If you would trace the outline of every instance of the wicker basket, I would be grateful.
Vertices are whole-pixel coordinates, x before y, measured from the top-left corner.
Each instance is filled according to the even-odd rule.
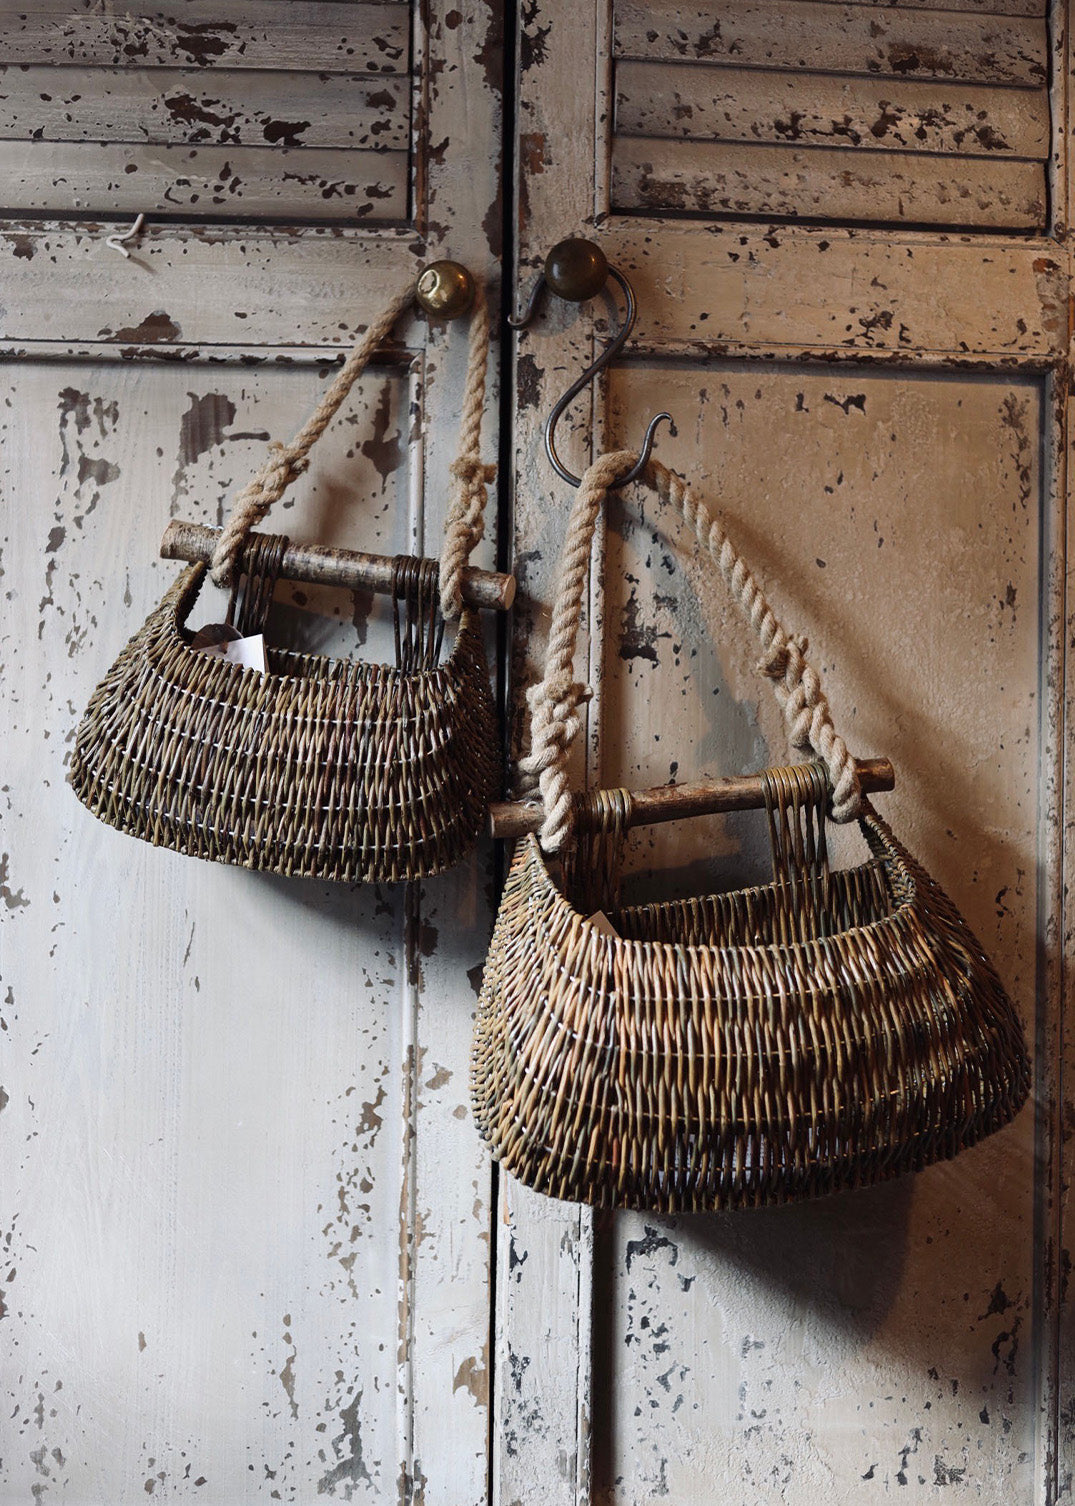
[[[534,753],[524,766],[540,773],[546,818],[541,840],[529,836],[518,845],[498,915],[481,990],[472,1060],[472,1100],[480,1131],[504,1166],[533,1189],[577,1202],[675,1212],[772,1204],[871,1183],[953,1155],[1010,1121],[1028,1095],[1029,1065],[1021,1025],[1000,981],[956,909],[855,788],[854,763],[834,731],[820,684],[803,659],[804,644],[781,630],[746,567],[700,501],[664,468],[652,463],[645,476],[664,498],[678,502],[758,632],[795,740],[825,756],[763,776],[774,869],[773,884],[681,902],[617,909],[615,879],[631,806],[627,792],[600,792],[565,804],[566,753],[582,688],[569,680],[577,617],[569,578],[554,615],[546,679],[533,695]],[[635,458],[618,455],[584,477],[565,554],[583,564],[606,482]],[[824,827],[833,813],[858,821],[871,855],[861,867],[831,872]],[[567,897],[553,878],[545,850],[562,844]],[[618,935],[607,935],[585,912],[605,906]]]
[[[489,325],[483,302],[473,316],[462,451],[442,562],[397,559],[393,583],[396,641],[395,666],[346,661],[269,649],[267,674],[247,669],[192,647],[188,620],[204,584],[204,565],[186,568],[95,690],[76,737],[69,778],[79,799],[102,820],[133,836],[191,855],[287,875],[342,880],[392,881],[430,876],[457,862],[476,840],[497,782],[499,738],[478,614],[458,597],[462,568],[478,536],[490,470],[476,459]],[[233,584],[231,610],[243,635],[262,630],[287,540],[249,531],[305,463],[305,456],[412,294],[406,290],[357,346],[318,410],[287,450],[277,447],[266,466],[241,496],[214,562],[214,578]],[[445,616],[459,616],[454,642],[443,664],[440,654]]]

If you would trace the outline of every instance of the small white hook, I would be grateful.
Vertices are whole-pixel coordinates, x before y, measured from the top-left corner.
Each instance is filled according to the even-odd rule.
[[[145,219],[145,213],[139,213],[131,227],[123,234],[116,233],[106,238],[106,245],[119,252],[124,258],[129,259],[131,253],[124,243],[136,238],[141,232]]]

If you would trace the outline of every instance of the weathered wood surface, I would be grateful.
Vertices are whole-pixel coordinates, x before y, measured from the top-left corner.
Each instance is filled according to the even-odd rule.
[[[260,71],[169,69],[167,73],[139,67],[85,69],[11,65],[0,68],[0,139],[186,145],[324,147],[407,151],[410,119],[410,81],[407,75],[321,74],[309,71],[267,69]]]
[[[1048,0],[852,0],[852,3],[888,9],[947,11],[982,13],[982,15],[1044,17],[1048,15]],[[812,3],[812,0],[788,0],[789,5]]]
[[[374,234],[150,228],[127,262],[103,244],[116,227],[37,226],[3,267],[29,272],[26,344],[6,369],[1,422],[4,705],[20,727],[6,752],[0,919],[0,1009],[5,1047],[0,1144],[0,1248],[4,1248],[0,1501],[53,1497],[121,1505],[152,1496],[223,1506],[252,1501],[329,1499],[461,1506],[484,1501],[488,1474],[490,1171],[466,1112],[467,1033],[488,917],[488,849],[449,877],[407,892],[281,882],[143,847],[93,821],[62,782],[72,728],[96,679],[178,569],[154,558],[169,514],[219,523],[235,491],[321,394],[339,356],[421,262],[449,253],[496,280],[499,18],[486,8],[465,16],[429,7],[429,84],[422,129],[440,146],[435,160],[416,161],[415,229]],[[324,542],[379,552],[438,552],[466,353],[465,331],[401,319],[392,356],[368,372],[273,520]],[[389,606],[312,586],[280,589],[272,631],[308,650],[391,658]],[[300,50],[312,6],[238,6],[228,22],[277,11]],[[190,347],[169,303],[197,330],[203,308],[229,309],[214,338]],[[93,326],[92,348],[121,359],[66,362],[72,329]],[[180,10],[227,33],[220,6]],[[357,35],[364,6],[330,7]],[[495,518],[491,513],[479,564],[494,564]],[[201,256],[235,263],[226,289]],[[46,7],[56,57],[72,44]],[[485,453],[497,453],[491,412]]]
[[[288,4],[256,0],[226,17],[203,0],[185,0],[167,10],[142,14],[43,0],[30,10],[0,14],[0,178],[1,210],[72,217],[131,213],[186,218],[403,222],[411,209],[410,7],[402,4]]]
[[[700,60],[740,67],[747,62],[756,67],[933,78],[1038,88],[1047,81],[1049,46],[1044,19],[879,7],[855,4],[837,5],[802,0],[788,7],[782,0],[718,0],[710,5],[685,4],[680,0],[614,0],[616,57],[691,62]]]
[[[249,0],[224,10],[213,0],[176,0],[171,4],[134,12],[119,0],[21,0],[17,7],[6,6],[0,16],[0,42],[5,63],[98,66],[297,69],[324,72],[407,73],[411,7],[405,3],[352,3],[348,0],[296,0],[282,5],[276,0]]]
[[[1014,157],[1043,161],[1049,152],[1049,102],[1045,90],[1002,90],[980,85],[897,78],[851,77],[822,73],[810,74],[625,60],[615,67],[617,135],[711,141],[864,148],[870,151],[927,152],[992,159]]]
[[[273,437],[285,437],[375,306],[431,253],[420,231],[149,228],[128,263],[103,244],[115,224],[0,226],[4,351],[14,358],[0,419],[7,762],[0,865],[0,1009],[6,1053],[0,1144],[4,1501],[55,1496],[90,1502],[353,1499],[464,1506],[491,1498],[498,1506],[647,1506],[654,1500],[864,1504],[880,1491],[923,1502],[952,1495],[1054,1506],[1067,1491],[1075,1443],[1064,1173],[1072,1155],[1058,1063],[1071,1038],[1057,979],[1071,943],[1057,854],[1063,724],[1059,720],[1067,354],[1066,159],[1053,170],[1052,239],[608,218],[612,107],[604,11],[541,0],[522,14],[518,216],[525,276],[567,230],[593,230],[640,290],[638,337],[595,406],[580,398],[565,426],[565,456],[577,470],[596,442],[632,442],[653,405],[673,407],[679,434],[660,438],[661,458],[706,479],[791,625],[807,630],[854,751],[894,753],[902,789],[883,806],[971,915],[1029,1017],[1038,1051],[1037,1119],[910,1183],[746,1219],[599,1220],[504,1184],[493,1219],[488,1166],[466,1118],[466,1046],[495,877],[488,859],[409,896],[305,890],[143,849],[93,823],[62,786],[64,745],[92,680],[171,574],[153,556],[168,510],[216,522]],[[730,620],[627,499],[596,552],[581,670],[596,683],[586,729],[588,774],[645,782],[758,765],[781,746],[768,697]],[[456,417],[437,394],[459,390],[461,342],[403,320],[397,357],[367,375],[353,425],[344,421],[284,517],[344,546],[435,549]],[[499,226],[490,185],[498,38],[491,16],[433,9],[430,115],[417,128],[439,151],[418,165],[414,211],[437,245],[488,274]],[[555,303],[519,344],[514,512],[520,585],[512,652],[516,747],[522,687],[538,670],[569,495],[544,467],[539,437],[548,402],[591,356],[600,301],[573,311]],[[669,846],[664,827],[634,839],[631,884],[656,894],[762,870],[758,818],[722,817]],[[307,643],[384,653],[375,610],[314,588],[282,593],[278,624]],[[1016,35],[1038,0],[955,0],[941,21],[958,38],[963,17]],[[906,29],[930,7],[786,3],[792,12]],[[35,8],[47,57],[75,64],[67,7]],[[1042,120],[1035,90],[981,86],[998,108],[1018,98],[1020,130]],[[303,43],[298,28],[277,60],[256,65],[289,70]],[[496,1260],[496,1335],[489,1349],[489,1260]],[[420,413],[432,424],[424,452],[407,447]],[[101,66],[152,67],[115,46]],[[929,73],[911,68],[892,88],[919,88]],[[316,8],[272,3],[287,22]],[[344,61],[325,93],[366,63]],[[186,72],[204,65],[167,41]]]
[[[723,777],[680,784],[671,783],[647,789],[630,789],[631,807],[625,824],[627,828],[665,823],[698,816],[765,808],[765,791],[761,774]],[[533,799],[512,802],[494,802],[489,813],[491,835],[507,841],[539,830],[543,820],[543,809]],[[868,794],[892,790],[895,784],[895,773],[888,758],[858,760],[858,776],[863,793]]]
[[[1039,634],[1042,527],[1041,388],[1035,381],[885,373],[700,369],[677,365],[617,370],[609,390],[613,439],[633,429],[658,398],[675,413],[679,435],[661,443],[662,458],[714,494],[784,621],[809,635],[840,729],[856,753],[890,752],[902,778],[881,809],[965,911],[1033,1027],[1038,1005],[1038,908],[1056,899],[1035,877],[1041,810],[1038,773],[1048,734],[1034,709],[1049,661]],[[613,1291],[599,1281],[594,1394],[598,1500],[701,1499],[717,1480],[756,1506],[788,1499],[861,1501],[863,1476],[923,1500],[942,1482],[1027,1501],[1036,1498],[1032,1463],[1039,1376],[1022,1340],[1049,1324],[1036,1279],[1033,1114],[1026,1112],[1012,1129],[949,1166],[887,1189],[769,1215],[671,1221],[632,1215],[610,1221],[597,1245],[597,1270],[615,1271]],[[701,762],[728,767],[784,754],[783,728],[722,585],[679,570],[648,497],[616,508],[607,554],[602,781],[612,784],[691,778]],[[764,822],[753,816],[641,832],[632,845],[627,899],[692,893],[766,875]],[[977,1234],[983,1220],[994,1233],[984,1249]]]
[[[797,148],[765,144],[716,145],[705,141],[667,141],[627,137],[615,141],[612,162],[612,189],[614,206],[626,212],[687,212],[709,217],[792,218],[841,223],[880,222],[1028,230],[1044,228],[1046,209],[1046,175],[1044,164],[997,158],[990,160],[924,156],[904,160],[884,152],[853,152],[835,148]]]
[[[886,235],[835,229],[799,230],[730,226],[702,235],[686,224],[664,223],[657,238],[648,224],[636,227],[628,221],[601,237],[609,256],[634,278],[639,294],[639,317],[632,343],[649,351],[716,357],[744,352],[759,359],[861,360],[989,369],[1000,365],[1044,370],[1067,357],[1067,260],[1056,245],[1032,241],[1023,247],[996,239],[981,247],[972,241],[896,232]],[[966,301],[966,288],[974,287],[974,299]]]
[[[710,218],[765,218],[1014,230],[1045,228],[1049,121],[1048,94],[1049,39],[1044,19],[949,11],[768,0],[705,7],[618,0],[614,7],[616,119],[612,167],[612,204],[625,212],[690,214]]]
[[[519,100],[520,254],[529,269],[566,230],[595,234],[640,293],[637,333],[594,413],[581,399],[565,425],[564,457],[576,472],[597,444],[635,444],[650,413],[669,407],[678,433],[658,441],[660,459],[700,481],[757,569],[783,621],[808,633],[840,726],[856,754],[892,754],[901,787],[880,806],[966,910],[1019,1002],[1038,1051],[1039,1111],[963,1158],[902,1184],[769,1214],[673,1220],[621,1214],[588,1221],[509,1184],[503,1203],[509,1238],[498,1281],[498,1394],[506,1440],[494,1460],[500,1506],[640,1506],[658,1499],[765,1506],[789,1500],[859,1506],[879,1492],[939,1501],[955,1486],[981,1500],[1057,1501],[1070,1475],[1070,1443],[1056,1433],[1057,1277],[1063,1267],[1051,1168],[1061,1143],[1055,1045],[1060,1009],[1060,792],[1063,517],[1069,271],[1063,193],[1050,204],[1059,239],[749,225],[614,214],[610,30],[544,5],[524,17]],[[691,541],[659,535],[657,504],[644,492],[616,500],[590,576],[588,641],[575,666],[601,692],[584,725],[590,778],[636,786],[756,767],[784,752],[780,720],[724,595],[689,568]],[[896,26],[959,46],[965,24],[1017,41],[1031,5],[928,9],[795,4],[763,6],[616,5],[639,20],[635,53],[650,78],[674,26],[692,43],[667,72],[697,68],[696,41],[718,20],[729,43],[752,25],[774,62],[833,72],[878,24],[877,49],[890,48]],[[520,692],[540,664],[565,497],[540,458],[540,429],[548,404],[590,354],[593,322],[612,313],[600,300],[576,310],[555,305],[519,343],[515,530],[521,582],[515,681],[516,748],[524,744]],[[744,814],[645,829],[632,838],[629,881],[634,898],[692,893],[765,875],[763,822]],[[1031,23],[1027,58],[1005,53],[1000,73],[1044,77],[1043,27]],[[960,80],[921,63],[892,88],[937,77],[941,96]],[[825,48],[800,45],[806,24],[823,21]],[[728,54],[738,71],[757,59]]]
[[[153,850],[109,830],[80,809],[63,780],[71,733],[90,689],[176,571],[154,559],[166,499],[216,518],[221,501],[254,469],[264,445],[254,434],[311,405],[320,385],[314,372],[253,374],[112,367],[94,371],[25,365],[8,371],[4,450],[7,694],[26,710],[10,746],[7,780],[19,803],[3,847],[18,903],[6,914],[3,966],[12,1119],[5,1134],[4,1231],[13,1234],[7,1351],[24,1356],[16,1373],[5,1367],[6,1415],[18,1418],[7,1440],[5,1490],[28,1496],[34,1483],[92,1500],[134,1500],[146,1489],[219,1501],[248,1499],[256,1477],[282,1492],[346,1480],[354,1498],[376,1500],[393,1485],[401,1456],[394,1412],[378,1400],[395,1392],[411,1352],[397,1315],[405,1294],[397,1242],[412,1237],[405,1198],[408,1055],[403,1023],[414,1010],[401,895],[283,883]],[[325,531],[399,549],[409,543],[408,473],[383,449],[348,460],[350,425],[326,436],[295,503]],[[387,651],[386,625],[369,633],[345,597],[321,617],[285,594],[277,630],[322,649]],[[362,433],[399,441],[408,385],[382,374],[365,381],[352,410]],[[220,593],[209,591],[202,613],[220,614]],[[33,1414],[38,1389],[49,1397],[40,1423]]]
[[[0,181],[8,212],[43,211],[85,218],[101,212],[190,217],[357,221],[402,221],[408,217],[408,153],[285,147],[137,145],[0,140]]]
[[[297,544],[290,541],[280,562],[279,575],[281,579],[333,586],[351,591],[367,590],[382,595],[391,595],[394,589],[395,563],[393,556],[313,544]],[[221,529],[174,519],[165,531],[159,551],[162,558],[210,564],[221,533]],[[470,605],[508,611],[514,599],[515,581],[510,574],[482,570],[469,565],[461,572],[460,593],[463,601]],[[251,542],[263,536],[254,530],[249,536]],[[241,554],[238,569],[244,568],[244,558]]]
[[[736,224],[701,236],[689,224],[663,223],[658,239],[647,224],[616,221],[600,236],[612,259],[633,277],[640,299],[634,346],[720,355],[736,349],[794,357],[803,352],[902,361],[909,350],[960,363],[1050,365],[1067,351],[1067,265],[1054,246],[992,239],[986,248],[962,240],[911,234],[884,237],[834,228],[795,233]],[[424,243],[414,234],[305,232],[301,237],[266,228],[200,229],[177,244],[151,222],[126,262],[104,244],[114,225],[81,230],[28,224],[0,228],[0,260],[7,297],[0,311],[0,346],[12,351],[52,348],[123,358],[149,346],[170,359],[221,346],[239,353],[274,341],[306,360],[354,343],[369,286],[403,287],[427,260]],[[403,341],[417,338],[404,322],[396,332]],[[795,295],[781,300],[778,288],[786,282]],[[969,284],[976,290],[971,304],[962,297]],[[565,365],[563,387],[575,372]],[[533,252],[539,265],[548,247]]]

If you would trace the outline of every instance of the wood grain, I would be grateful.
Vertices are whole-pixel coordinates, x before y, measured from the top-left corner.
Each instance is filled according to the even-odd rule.
[[[284,883],[138,845],[81,813],[63,782],[69,732],[92,685],[177,569],[153,558],[170,511],[214,525],[263,457],[267,439],[292,433],[361,327],[433,252],[419,229],[149,225],[128,262],[103,243],[115,227],[82,215],[75,222],[3,226],[28,241],[3,240],[4,306],[22,295],[25,344],[6,369],[0,415],[0,638],[7,663],[0,700],[19,707],[19,731],[5,752],[4,839],[0,846],[0,1009],[5,1063],[0,1101],[0,1243],[4,1346],[24,1362],[3,1367],[3,1498],[115,1502],[166,1498],[209,1506],[248,1506],[274,1498],[452,1506],[484,1500],[488,1475],[490,1170],[466,1116],[466,1024],[488,921],[488,855],[418,891]],[[418,319],[400,322],[398,348],[364,378],[282,515],[306,536],[376,552],[437,552],[456,448],[466,337]],[[438,235],[487,284],[498,275],[499,18],[484,9],[464,16],[436,0],[414,17],[417,67],[430,69],[421,127],[442,148],[415,185],[420,225],[436,200]],[[280,588],[273,631],[310,650],[392,659],[390,612],[315,586]],[[292,27],[281,48],[251,44],[277,73],[304,64],[314,11],[359,36],[363,5],[171,6],[175,15],[234,38],[251,18]],[[125,8],[94,2],[95,33],[78,4],[45,8],[39,35],[51,58],[67,64]],[[165,58],[212,87],[212,73],[164,35],[131,71]],[[346,133],[337,85],[362,63],[342,58],[324,87],[326,132]],[[211,342],[183,350],[183,320],[228,308]],[[77,327],[95,334],[96,361],[64,360]],[[483,450],[495,456],[496,362]],[[411,8],[370,8],[398,18],[409,56]],[[475,563],[495,565],[493,518]]]
[[[182,217],[307,219],[327,221],[402,221],[408,216],[409,163],[405,152],[258,147],[102,145],[95,143],[0,141],[0,179],[7,213],[48,212],[86,217],[95,213],[148,214]]]
[[[982,86],[907,79],[849,77],[822,73],[810,74],[625,60],[615,66],[617,134],[675,138],[687,141],[768,142],[790,146],[828,146],[840,148],[1044,160],[1049,148],[1049,103],[1044,91],[1002,90]]]
[[[289,543],[280,565],[280,578],[312,584],[329,585],[352,591],[366,590],[383,595],[391,595],[394,588],[394,559],[390,556],[322,545]],[[160,548],[161,558],[210,563],[221,533],[220,529],[174,519],[167,527]],[[510,610],[515,594],[515,578],[509,574],[485,571],[469,566],[462,571],[460,591],[462,600],[470,605],[500,610]],[[260,536],[255,530],[248,537],[252,541]]]
[[[242,5],[223,12],[215,0],[183,0],[134,14],[121,5],[101,7],[89,0],[21,0],[17,11],[7,7],[0,16],[0,53],[7,64],[99,66],[296,69],[324,72],[407,73],[409,65],[409,5],[402,3],[346,3],[342,0],[297,0],[283,5],[274,0],[243,0]]]
[[[1048,39],[1044,21],[1016,17],[897,9],[879,6],[818,4],[803,0],[787,8],[778,0],[718,0],[712,5],[683,4],[678,0],[615,0],[615,57],[770,68],[931,78],[1039,88],[1047,82]]]
[[[318,74],[310,71],[169,69],[167,73],[139,67],[86,69],[12,65],[0,68],[0,137],[52,141],[193,145],[331,147],[405,151],[409,144],[410,82],[406,75]]]
[[[733,811],[765,809],[765,794],[762,779],[757,775],[741,775],[677,785],[673,784],[649,789],[631,791],[631,808],[626,824],[628,828],[665,823],[691,817]],[[490,808],[490,832],[496,838],[509,841],[540,829],[544,815],[540,805],[528,801],[494,803]],[[871,759],[858,762],[860,785],[866,795],[895,788],[895,773],[888,759]]]
[[[804,219],[832,223],[899,223],[1021,230],[1044,229],[1046,209],[1045,165],[1032,162],[921,156],[905,162],[894,154],[746,144],[729,145],[623,137],[614,142],[612,158],[612,202],[620,210],[656,214],[669,211],[716,218],[748,216]]]

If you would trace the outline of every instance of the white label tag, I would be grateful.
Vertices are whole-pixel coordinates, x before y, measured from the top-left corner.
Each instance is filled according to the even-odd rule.
[[[264,637],[261,633],[249,637],[236,639],[208,646],[201,651],[224,659],[231,663],[263,673],[267,672]]]
[[[608,937],[619,939],[619,933],[604,912],[599,910],[587,917],[587,923],[591,925],[601,934]]]

